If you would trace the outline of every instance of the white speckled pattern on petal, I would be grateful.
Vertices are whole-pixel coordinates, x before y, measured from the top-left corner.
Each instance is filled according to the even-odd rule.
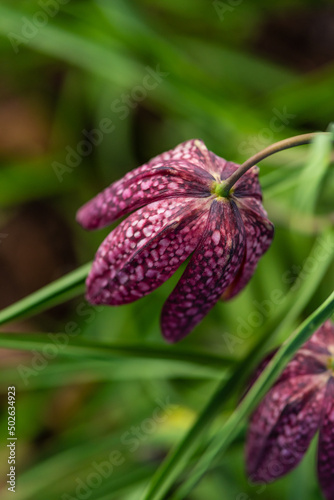
[[[230,286],[222,296],[222,300],[229,300],[239,293],[247,284],[255,272],[258,262],[262,256],[268,249],[272,241],[274,233],[274,228],[272,223],[267,219],[267,215],[258,199],[254,198],[237,199],[237,203],[246,233],[246,251],[244,260],[237,276]]]
[[[211,208],[207,224],[201,240],[195,252],[178,284],[166,302],[162,312],[161,324],[164,337],[170,342],[178,341],[193,329],[216,303],[222,293],[229,285],[238,271],[242,261],[245,249],[245,234],[241,219],[234,202],[218,201],[212,201]]]
[[[274,386],[269,392],[253,415],[250,424],[246,448],[246,459],[248,475],[253,482],[271,482],[283,476],[295,467],[301,460],[318,428],[321,414],[325,391],[324,374],[319,375],[308,375],[292,377]]]
[[[139,210],[126,219],[107,237],[98,250],[90,273],[87,279],[87,297],[90,302],[97,304],[118,305],[132,302],[151,292],[167,280],[178,268],[194,250],[201,236],[208,215],[207,206],[207,201],[188,198],[176,198],[153,203],[144,208]]]
[[[77,220],[85,229],[96,229],[104,227],[120,217],[144,205],[168,197],[183,196],[205,197],[210,196],[210,187],[215,179],[211,174],[215,174],[215,168],[206,162],[209,157],[209,153],[202,141],[196,140],[191,140],[181,144],[173,150],[160,154],[139,168],[133,170],[107,188],[83,206],[78,212]],[[225,164],[225,160],[219,159]]]

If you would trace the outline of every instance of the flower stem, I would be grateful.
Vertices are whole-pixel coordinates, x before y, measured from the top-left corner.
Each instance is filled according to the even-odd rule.
[[[232,187],[239,179],[239,178],[260,161],[280,151],[295,147],[300,145],[304,145],[309,143],[313,141],[318,135],[332,135],[332,132],[318,132],[314,133],[304,134],[292,137],[278,142],[271,145],[257,153],[242,164],[224,183],[224,189],[225,193],[229,193],[229,192]]]

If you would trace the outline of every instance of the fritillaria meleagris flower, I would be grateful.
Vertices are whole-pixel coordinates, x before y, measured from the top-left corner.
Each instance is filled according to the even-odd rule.
[[[290,471],[299,463],[306,451],[315,433],[319,430],[318,451],[318,475],[321,488],[325,497],[329,500],[334,500],[334,326],[331,321],[327,321],[313,335],[296,354],[287,366],[277,381],[265,397],[251,418],[246,446],[246,460],[249,477],[252,481],[268,483],[281,477]],[[258,370],[258,376],[269,360],[270,355]]]
[[[161,322],[164,337],[171,343],[181,339],[195,327],[221,297],[228,299],[240,292],[254,273],[258,260],[270,245],[273,235],[273,228],[261,203],[262,198],[258,177],[258,168],[254,167],[238,180],[228,198],[219,195],[222,184],[239,166],[227,161],[210,152],[201,140],[190,140],[154,158],[146,164],[130,172],[95,197],[78,211],[77,220],[86,229],[102,228],[125,214],[134,212],[111,232],[98,249],[92,268],[87,280],[87,300],[93,304],[119,305],[132,302],[150,293],[170,278],[184,261],[190,257],[188,265],[178,284],[167,300],[163,308]]]

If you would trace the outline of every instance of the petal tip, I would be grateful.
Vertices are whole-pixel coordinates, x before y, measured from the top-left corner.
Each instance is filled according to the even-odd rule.
[[[92,230],[96,228],[97,226],[96,219],[90,207],[89,201],[88,203],[84,205],[77,211],[76,216],[76,222],[83,228],[87,230]]]

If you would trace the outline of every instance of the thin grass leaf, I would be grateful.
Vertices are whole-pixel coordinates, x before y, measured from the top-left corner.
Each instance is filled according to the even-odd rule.
[[[159,347],[140,344],[111,344],[91,342],[83,338],[79,339],[74,339],[64,334],[59,334],[67,339],[64,346],[61,340],[57,340],[57,334],[38,334],[0,333],[0,347],[10,349],[15,349],[31,351],[45,352],[48,347],[52,346],[58,348],[58,352],[60,356],[73,356],[83,359],[91,358],[95,359],[108,360],[127,358],[158,359],[177,361],[188,363],[214,369],[221,370],[234,363],[233,359],[228,357],[218,356],[214,354],[204,354],[200,352],[175,349],[170,346],[163,346]]]
[[[273,315],[269,319],[265,329],[274,338],[291,329],[294,323],[314,294],[333,260],[334,254],[334,230],[328,229],[316,239],[309,255],[305,260],[296,282],[295,288],[289,291],[281,305]],[[311,271],[308,266],[310,262],[315,263]]]
[[[38,313],[84,293],[85,287],[85,281],[92,263],[88,263],[46,286],[0,311],[0,325],[4,324],[19,318]]]
[[[293,204],[298,211],[299,212],[305,214],[313,214],[314,212],[322,181],[331,162],[332,141],[334,136],[324,134],[316,137],[310,149],[310,157],[305,167],[301,172],[298,179],[298,182],[293,199],[294,200]]]
[[[0,393],[7,394],[8,386],[13,383],[19,391],[32,391],[54,387],[65,387],[71,384],[76,385],[89,384],[98,382],[113,381],[166,380],[178,379],[193,380],[214,380],[222,377],[224,370],[224,363],[219,368],[204,366],[177,360],[173,361],[161,359],[128,359],[97,361],[90,360],[76,361],[72,360],[68,362],[52,362],[38,373],[34,371],[31,377],[27,371],[27,379],[22,379],[21,372],[25,366],[29,371],[30,365],[23,363],[16,369],[2,370],[1,376]]]

